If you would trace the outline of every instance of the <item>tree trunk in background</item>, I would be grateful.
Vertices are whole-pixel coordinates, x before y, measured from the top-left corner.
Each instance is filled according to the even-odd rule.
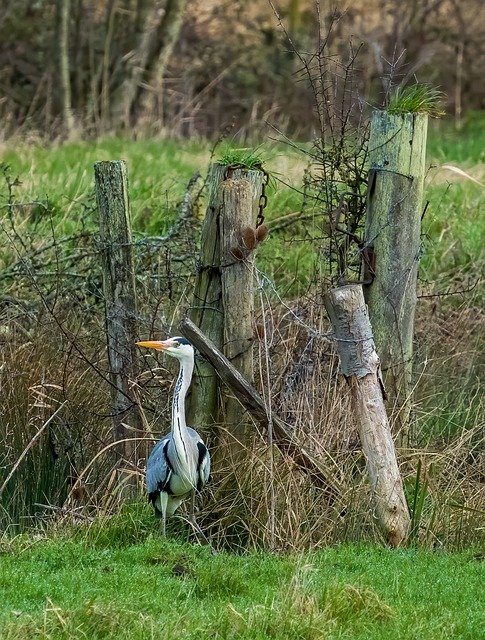
[[[183,24],[183,19],[187,0],[168,0],[166,14],[160,29],[158,40],[158,48],[147,66],[146,75],[146,85],[145,90],[141,97],[141,109],[145,122],[149,125],[156,122],[157,131],[163,126],[163,80],[172,54]]]
[[[136,100],[148,59],[150,55],[150,50],[154,48],[156,33],[163,9],[164,1],[141,0],[138,4],[135,20],[135,29],[131,51],[124,52],[127,57],[124,73],[111,93],[109,106],[112,125],[129,129],[131,111]]]
[[[150,85],[154,80],[162,79],[170,56],[181,29],[183,14],[187,0],[159,0],[155,3],[151,0],[140,0],[136,17],[133,49],[129,54],[124,75],[118,85],[113,91],[110,100],[110,112],[112,125],[128,128],[132,125],[133,112],[140,107],[140,97],[146,92],[154,92],[158,87]]]
[[[365,235],[365,245],[373,250],[375,263],[373,267],[374,275],[372,282],[364,288],[377,349],[380,358],[386,390],[396,409],[397,431],[403,428],[402,437],[406,432],[410,416],[413,362],[413,345],[418,263],[421,251],[421,223],[426,144],[427,122],[428,116],[424,113],[396,115],[381,111],[373,114],[369,142],[369,173]]]
[[[72,113],[71,87],[70,80],[69,43],[70,0],[58,0],[57,6],[58,38],[58,61],[59,75],[60,101],[62,114],[63,124],[67,138],[71,138],[74,132],[74,121]]]
[[[291,37],[297,36],[300,29],[301,20],[300,11],[300,0],[289,0],[289,33]]]
[[[84,25],[83,0],[74,0],[74,8],[72,14],[73,22],[75,26],[74,31],[74,35],[72,39],[72,66],[79,71],[72,76],[72,102],[74,106],[82,104],[84,100],[84,83],[86,79],[85,71],[83,69],[83,58],[84,54],[83,47],[83,39],[82,34]]]

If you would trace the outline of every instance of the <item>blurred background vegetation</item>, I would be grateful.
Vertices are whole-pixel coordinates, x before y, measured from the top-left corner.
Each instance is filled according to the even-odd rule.
[[[358,50],[354,81],[362,102],[382,105],[391,85],[405,83],[417,74],[420,81],[439,87],[447,96],[446,110],[460,122],[465,109],[485,109],[482,80],[485,63],[485,10],[481,0],[358,0],[315,3],[309,0],[233,0],[4,0],[0,9],[0,131],[4,135],[37,130],[43,136],[100,135],[108,131],[213,136],[234,120],[239,137],[257,134],[267,121],[290,136],[310,136],[319,124],[313,115],[314,94],[309,83],[301,82],[302,56],[311,55],[325,46],[326,56],[318,72],[323,75],[332,64],[343,68]]]

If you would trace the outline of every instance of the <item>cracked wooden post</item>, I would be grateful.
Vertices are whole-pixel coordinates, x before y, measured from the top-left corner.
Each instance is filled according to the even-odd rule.
[[[255,230],[261,192],[263,174],[259,171],[246,171],[239,177],[232,176],[222,184],[222,205],[223,209],[221,243],[222,265],[222,299],[224,314],[224,344],[223,353],[231,363],[250,384],[254,384],[254,371],[253,352],[255,308],[254,297],[255,281],[254,266]],[[237,399],[226,392],[224,399],[224,422],[232,437],[230,443],[233,459],[237,460],[249,443],[251,426]]]
[[[409,533],[410,519],[390,428],[384,403],[382,382],[380,378],[379,358],[376,351],[372,334],[372,329],[361,285],[349,285],[330,290],[324,297],[325,306],[331,321],[340,357],[342,371],[350,387],[352,402],[373,496],[373,501],[376,517],[386,539],[392,546],[397,547],[405,541]]]
[[[105,299],[106,329],[112,396],[113,438],[121,443],[116,448],[117,457],[125,463],[136,465],[137,454],[135,442],[127,439],[136,437],[137,431],[141,426],[141,422],[136,401],[133,396],[132,382],[136,379],[136,333],[135,328],[136,308],[135,285],[127,173],[125,161],[96,162],[94,166],[96,197],[99,215],[102,265],[103,269],[103,287]],[[130,476],[127,484],[133,484],[131,480]]]
[[[194,322],[249,382],[253,382],[253,356],[252,352],[254,321],[254,254],[243,241],[243,231],[249,227],[255,228],[263,177],[262,171],[228,167],[214,164],[211,173],[209,203],[203,227],[201,257],[190,316]],[[218,377],[211,365],[206,362],[200,366],[189,410],[191,421],[199,427],[223,423],[231,435],[231,451],[233,456],[237,456],[247,443],[248,435],[247,422],[236,399],[220,388]]]
[[[373,249],[375,264],[373,281],[364,289],[386,388],[396,410],[397,431],[407,428],[410,416],[412,387],[414,321],[416,302],[416,289],[418,265],[421,249],[421,223],[427,128],[428,115],[424,113],[389,114],[386,110],[373,113],[369,144],[369,173],[365,237],[365,245]]]
[[[224,177],[225,167],[214,163],[211,168],[208,203],[201,234],[201,249],[200,258],[197,263],[197,272],[194,289],[193,303],[189,311],[190,318],[218,348],[222,349],[224,325],[222,302],[222,286],[220,274],[221,255],[219,227],[221,203],[221,187]],[[220,422],[218,377],[209,363],[202,361],[197,366],[191,393],[187,401],[187,414],[188,424],[196,425],[196,429],[204,429]]]

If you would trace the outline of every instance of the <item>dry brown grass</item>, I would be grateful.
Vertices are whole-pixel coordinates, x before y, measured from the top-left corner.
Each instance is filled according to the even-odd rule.
[[[353,419],[347,387],[338,372],[338,361],[328,336],[329,326],[318,298],[310,302],[292,305],[291,309],[274,305],[267,315],[272,324],[260,349],[261,362],[269,354],[271,385],[265,392],[274,413],[287,422],[299,440],[321,460],[341,491],[333,502],[274,445],[256,424],[243,460],[232,461],[228,455],[230,434],[219,431],[212,482],[200,498],[200,520],[216,548],[295,550],[354,540],[380,539],[373,516],[364,458]],[[29,453],[9,485],[3,505],[3,521],[22,522],[40,507],[31,508],[37,503],[53,505],[52,512],[72,522],[85,520],[98,513],[114,513],[123,499],[124,489],[112,464],[110,422],[108,414],[108,388],[100,382],[95,369],[103,370],[102,342],[92,339],[84,344],[92,363],[77,355],[54,323],[44,323],[30,339],[11,322],[5,333],[1,375],[3,400],[2,441],[4,445],[2,466],[8,470],[50,414],[67,399],[67,405]],[[428,547],[460,548],[483,541],[483,516],[485,512],[484,435],[484,403],[479,391],[479,375],[483,368],[485,333],[482,312],[465,304],[453,311],[433,301],[424,303],[418,320],[417,351],[421,364],[415,399],[415,424],[407,442],[397,450],[414,524],[411,542]],[[166,430],[169,420],[173,373],[163,368],[144,372],[139,380],[146,408],[147,430],[159,435]],[[69,493],[70,483],[81,475],[82,495]],[[141,484],[144,460],[140,459],[137,474]]]
[[[233,461],[227,453],[230,436],[223,428],[206,434],[214,456],[213,480],[202,496],[200,520],[216,547],[294,550],[352,540],[378,539],[365,467],[345,381],[339,376],[339,365],[318,286],[304,298],[287,303],[265,291],[260,312],[266,328],[264,340],[254,347],[260,373],[256,384],[275,414],[287,423],[301,443],[321,461],[338,488],[339,496],[332,503],[256,425],[243,460]],[[102,304],[76,300],[75,291],[59,291],[56,298],[34,302],[39,293],[36,278],[28,278],[15,280],[25,304],[4,299],[0,318],[2,345],[0,376],[2,411],[0,423],[0,486],[25,449],[30,449],[5,489],[0,515],[2,528],[34,522],[53,514],[77,520],[115,512],[125,496],[126,478],[119,484],[119,468],[113,461]],[[485,407],[481,388],[485,363],[485,318],[478,290],[459,297],[421,299],[416,326],[416,386],[414,400],[415,422],[397,450],[414,524],[412,543],[457,548],[482,542],[485,507],[484,438]],[[176,325],[176,316],[189,302],[190,290],[183,266],[176,265],[170,274],[162,253],[155,268],[151,254],[139,257],[140,303],[139,327],[143,334]],[[134,384],[145,410],[145,438],[163,436],[170,423],[171,386],[176,373],[162,360],[151,368],[145,359],[146,368]],[[66,405],[32,445],[33,437],[64,401]],[[145,460],[144,452],[131,472],[138,477],[140,492]],[[461,275],[456,273],[452,285],[463,288]],[[143,267],[155,282],[143,277]]]

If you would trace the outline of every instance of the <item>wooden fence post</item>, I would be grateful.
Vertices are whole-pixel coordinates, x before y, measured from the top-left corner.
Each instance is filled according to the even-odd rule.
[[[96,197],[99,215],[104,294],[105,298],[107,343],[112,389],[113,436],[115,441],[121,441],[116,451],[117,456],[129,464],[136,464],[136,450],[135,443],[125,439],[136,437],[141,421],[130,383],[136,379],[136,337],[135,328],[136,306],[134,270],[127,173],[125,161],[107,161],[94,163]]]
[[[263,175],[261,171],[236,168],[213,164],[211,172],[208,208],[202,230],[202,242],[201,256],[194,294],[194,302],[190,312],[191,319],[251,383],[253,378],[253,362],[252,347],[254,324],[254,255],[244,242],[243,233],[245,229],[255,227],[262,187]],[[233,398],[221,393],[218,377],[211,365],[206,361],[199,368],[199,375],[195,383],[189,410],[189,419],[198,427],[221,423],[222,417],[233,440],[233,454],[239,449],[238,442],[244,445],[247,438],[247,429],[241,413],[240,404]]]
[[[380,377],[379,362],[372,335],[372,329],[361,285],[349,285],[330,290],[324,295],[324,303],[332,324],[341,362],[342,371],[350,387],[353,406],[366,463],[378,522],[388,542],[395,547],[403,543],[409,534],[410,518],[385,407]]]
[[[399,427],[406,427],[409,420],[412,383],[414,321],[416,302],[416,286],[418,265],[421,249],[421,222],[427,127],[427,113],[390,114],[386,110],[373,113],[369,144],[369,177],[365,237],[366,246],[374,250],[374,279],[364,290],[388,394],[393,397],[399,411],[397,416]]]
[[[255,229],[261,191],[263,174],[259,171],[246,172],[241,178],[233,177],[225,181],[222,186],[222,209],[221,260],[222,298],[224,317],[224,344],[223,353],[231,363],[250,384],[254,384],[253,341],[254,341],[255,311],[254,297],[255,281],[254,267]],[[226,393],[224,400],[224,423],[232,435],[231,447],[234,460],[238,458],[241,451],[248,442],[250,425],[241,410],[241,406],[237,399]]]

